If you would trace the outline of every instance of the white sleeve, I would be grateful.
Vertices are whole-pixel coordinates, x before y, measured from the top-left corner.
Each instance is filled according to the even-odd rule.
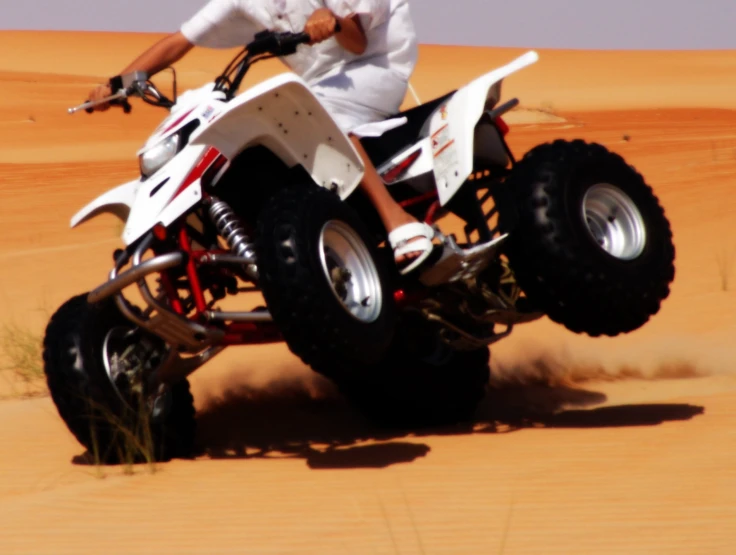
[[[336,15],[340,17],[346,17],[354,15],[359,15],[362,24],[366,32],[385,23],[389,19],[391,0],[325,0],[325,6],[329,9]]]
[[[208,0],[210,1],[181,26],[180,31],[185,38],[194,45],[215,48],[230,48],[244,45],[252,39],[253,25],[246,17],[236,0]]]

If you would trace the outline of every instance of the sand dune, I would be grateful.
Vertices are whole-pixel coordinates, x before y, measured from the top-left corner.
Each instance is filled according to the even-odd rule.
[[[635,333],[618,338],[592,339],[572,334],[546,320],[523,326],[493,348],[494,383],[473,427],[388,434],[372,428],[281,345],[230,350],[192,376],[199,417],[200,458],[126,472],[123,467],[92,467],[47,398],[0,400],[0,552],[10,554],[155,553],[312,553],[697,554],[733,553],[736,482],[729,439],[736,422],[736,294],[736,246],[731,205],[736,201],[736,57],[730,52],[671,53],[542,51],[539,64],[507,80],[503,95],[521,98],[521,110],[511,116],[511,146],[518,154],[552,138],[584,137],[616,149],[642,172],[658,194],[672,222],[677,250],[677,278],[660,314]],[[70,215],[96,195],[136,175],[135,152],[163,114],[137,102],[132,114],[66,115],[65,108],[83,101],[90,86],[122,67],[157,36],[0,32],[0,79],[0,169],[2,173],[0,264],[1,324],[18,323],[39,334],[51,312],[67,298],[97,285],[107,274],[120,229],[112,218],[103,217],[69,231]],[[412,83],[423,100],[439,95],[524,52],[520,49],[426,48]],[[178,68],[180,88],[202,85],[224,66],[233,52],[195,52]],[[23,384],[0,372],[0,397],[14,396]],[[252,82],[284,70],[276,61],[254,69]]]

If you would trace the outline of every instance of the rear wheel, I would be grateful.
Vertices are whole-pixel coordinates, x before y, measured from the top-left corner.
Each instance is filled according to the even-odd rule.
[[[164,360],[166,347],[159,339],[143,333],[124,318],[111,300],[92,305],[87,302],[87,295],[79,295],[64,303],[49,321],[44,338],[44,367],[50,393],[60,415],[73,435],[101,463],[113,463],[169,460],[174,457],[190,457],[194,451],[195,413],[188,381],[182,381],[154,392],[146,391],[145,378]]]
[[[535,147],[516,166],[506,183],[515,200],[518,221],[513,223],[508,212],[500,211],[501,230],[510,231],[507,247],[509,262],[519,284],[533,305],[543,311],[553,320],[578,333],[613,336],[638,329],[658,312],[674,277],[674,249],[670,225],[658,200],[641,175],[620,156],[599,145],[579,141],[560,141]]]

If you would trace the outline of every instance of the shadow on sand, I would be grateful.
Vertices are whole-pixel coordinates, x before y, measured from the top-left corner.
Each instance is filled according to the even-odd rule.
[[[263,388],[243,384],[236,386],[220,397],[204,402],[198,413],[197,454],[213,459],[258,458],[280,459],[289,458],[303,459],[313,469],[383,468],[396,464],[411,462],[427,455],[431,448],[420,440],[425,436],[507,433],[530,428],[589,428],[651,426],[670,421],[688,420],[704,412],[704,407],[686,404],[643,404],[597,407],[608,399],[605,394],[578,387],[531,383],[523,384],[492,384],[472,423],[439,428],[394,430],[378,429],[370,424],[324,381],[318,388],[318,395],[300,379],[286,379]],[[74,464],[92,464],[87,453],[73,457]]]
[[[474,423],[438,428],[387,431],[373,427],[337,395],[326,394],[317,400],[297,383],[282,385],[262,391],[243,386],[206,405],[198,415],[198,437],[201,453],[211,458],[301,458],[313,469],[356,468],[383,468],[394,464],[410,462],[427,455],[431,448],[420,441],[423,436],[506,433],[527,428],[591,428],[656,425],[670,421],[687,420],[704,412],[704,407],[685,404],[643,404],[584,408],[604,403],[607,399],[605,394],[575,387],[540,385],[493,386],[479,407]]]

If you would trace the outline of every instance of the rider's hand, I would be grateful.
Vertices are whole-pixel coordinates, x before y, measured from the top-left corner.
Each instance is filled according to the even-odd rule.
[[[335,35],[336,26],[338,21],[335,15],[328,9],[324,8],[320,8],[311,15],[306,24],[304,30],[311,38],[310,44],[315,44],[328,39]]]
[[[109,84],[105,84],[98,86],[90,92],[89,101],[98,101],[109,96],[113,93]],[[95,106],[92,109],[96,111],[107,111],[110,107],[109,101]]]

